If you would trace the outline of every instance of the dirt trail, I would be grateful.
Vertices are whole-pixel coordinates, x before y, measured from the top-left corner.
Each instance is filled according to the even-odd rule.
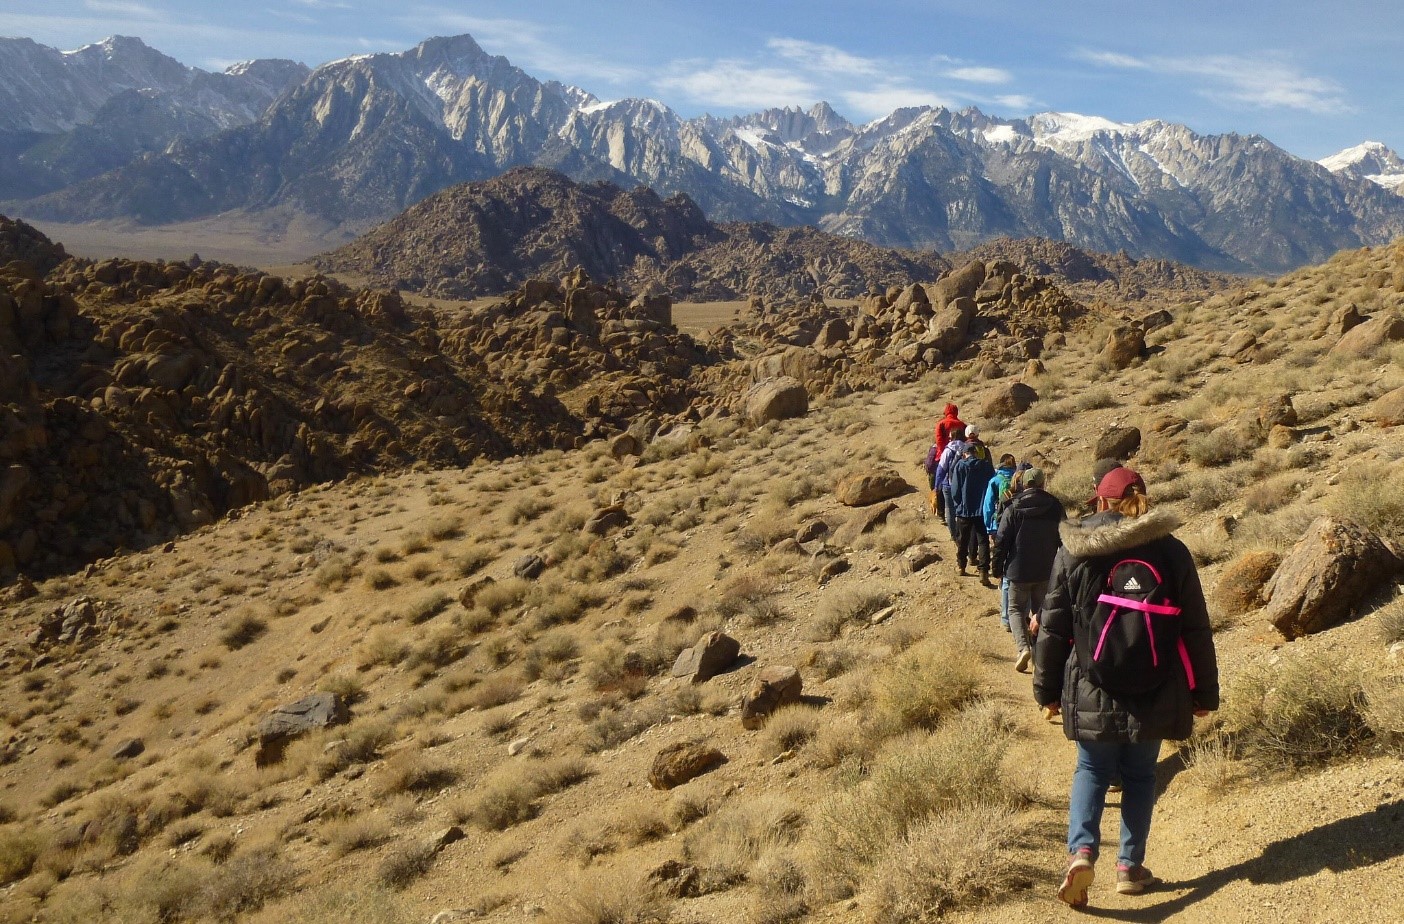
[[[943,529],[934,523],[929,532],[948,558],[934,567],[929,609],[965,623],[986,654],[988,688],[995,697],[1010,704],[1026,735],[1010,758],[1033,782],[1043,808],[1030,813],[1029,829],[1048,844],[1046,869],[1027,892],[989,908],[953,913],[946,919],[959,924],[1038,924],[1079,915],[1131,922],[1346,924],[1353,922],[1404,922],[1404,761],[1386,757],[1356,760],[1334,767],[1275,780],[1241,780],[1219,795],[1187,769],[1174,742],[1162,747],[1158,776],[1160,789],[1146,863],[1164,882],[1142,896],[1120,896],[1114,890],[1119,797],[1110,795],[1102,826],[1103,846],[1089,908],[1080,914],[1053,897],[1062,872],[1068,793],[1075,761],[1075,746],[1063,736],[1061,725],[1044,721],[1032,699],[1031,676],[1013,670],[1014,644],[997,619],[998,593],[954,576],[953,549]],[[886,457],[915,485],[922,485],[915,459],[927,442],[935,411],[919,404],[914,388],[879,395],[873,402],[872,439],[889,448]],[[1222,669],[1235,650],[1265,643],[1252,627],[1238,627],[1215,636]],[[993,433],[989,439],[996,451],[1019,449],[1008,438]]]

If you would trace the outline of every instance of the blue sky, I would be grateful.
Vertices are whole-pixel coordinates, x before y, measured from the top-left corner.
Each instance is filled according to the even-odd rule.
[[[1316,159],[1370,138],[1404,153],[1404,3],[1369,0],[1251,2],[1183,0],[1019,0],[863,2],[767,0],[488,0],[458,3],[402,0],[0,0],[0,32],[68,50],[113,34],[133,35],[187,64],[211,70],[256,57],[288,57],[314,66],[347,55],[408,49],[428,36],[471,33],[488,52],[503,55],[535,77],[573,83],[607,100],[637,95],[661,100],[685,116],[724,115],[825,100],[857,123],[877,118],[904,104],[973,105],[996,116],[1017,117],[1050,110],[1101,116],[1126,123],[1152,118],[1183,123],[1199,133],[1258,133],[1299,156]]]

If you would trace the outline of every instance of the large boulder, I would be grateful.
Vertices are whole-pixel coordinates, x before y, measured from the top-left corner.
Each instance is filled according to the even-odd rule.
[[[1128,367],[1144,354],[1146,347],[1143,330],[1137,326],[1128,325],[1118,327],[1111,332],[1099,356],[1100,360],[1111,369],[1123,369]]]
[[[1267,592],[1269,600],[1266,615],[1284,637],[1294,639],[1328,629],[1350,618],[1364,601],[1394,579],[1401,567],[1399,559],[1377,536],[1355,522],[1331,516],[1323,516],[1316,520],[1279,566]]]
[[[791,666],[776,665],[762,669],[758,674],[751,688],[743,697],[741,703],[741,720],[744,728],[754,730],[761,728],[772,713],[783,706],[799,703],[803,687],[802,677],[797,669]]]
[[[1258,425],[1263,432],[1269,432],[1276,426],[1296,427],[1298,420],[1298,415],[1294,405],[1292,395],[1288,394],[1280,394],[1267,399],[1258,406]]]
[[[1384,394],[1374,401],[1369,410],[1369,415],[1380,427],[1390,427],[1399,425],[1404,422],[1404,386]]]
[[[845,523],[835,531],[830,544],[836,548],[851,548],[860,536],[870,532],[886,522],[887,517],[896,509],[896,505],[890,501],[868,506],[858,511]]]
[[[981,407],[981,416],[987,419],[998,419],[1009,420],[1027,411],[1038,398],[1037,392],[1030,386],[1021,382],[1012,382],[993,389]]]
[[[806,389],[798,380],[788,376],[758,382],[748,391],[745,401],[746,417],[755,425],[759,426],[767,422],[804,416],[808,410],[809,395]]]
[[[845,505],[852,507],[866,506],[909,493],[914,490],[908,481],[890,467],[851,474],[841,479],[836,488],[837,499]]]
[[[740,643],[725,633],[714,631],[706,634],[692,647],[681,652],[677,657],[671,671],[672,677],[686,677],[693,683],[701,683],[731,668],[740,654]]]
[[[1139,450],[1142,439],[1141,431],[1135,427],[1111,427],[1099,437],[1094,450],[1094,459],[1115,459],[1119,461],[1126,461]]]
[[[985,265],[977,259],[956,270],[926,288],[930,302],[937,311],[944,308],[957,298],[973,298],[985,279]]]
[[[340,696],[327,692],[319,692],[294,702],[277,707],[260,721],[255,731],[258,747],[255,757],[255,765],[262,766],[279,762],[287,745],[297,738],[316,730],[346,723],[349,719],[349,709]]]
[[[1350,357],[1366,357],[1374,354],[1387,343],[1404,340],[1404,318],[1394,312],[1385,312],[1359,324],[1345,333],[1329,352],[1335,355]]]
[[[726,762],[726,757],[721,751],[701,741],[681,741],[664,747],[656,756],[649,774],[649,783],[654,789],[667,790],[676,787]]]
[[[919,341],[920,346],[944,353],[953,353],[959,351],[967,341],[971,325],[976,313],[976,304],[972,298],[961,297],[952,300],[946,307],[939,309],[928,322],[927,332]]]

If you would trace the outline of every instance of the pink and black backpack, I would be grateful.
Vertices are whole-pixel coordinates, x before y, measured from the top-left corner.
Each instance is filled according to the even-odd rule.
[[[1183,670],[1190,690],[1195,690],[1195,678],[1181,634],[1181,609],[1169,594],[1164,566],[1150,548],[1143,547],[1136,553],[1142,557],[1117,560],[1093,589],[1097,595],[1079,606],[1074,642],[1080,667],[1091,682],[1110,693],[1134,695],[1157,689],[1177,671]]]

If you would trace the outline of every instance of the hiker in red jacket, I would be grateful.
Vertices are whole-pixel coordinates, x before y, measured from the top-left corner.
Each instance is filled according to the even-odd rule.
[[[950,440],[959,433],[963,433],[965,425],[958,416],[958,407],[953,403],[947,403],[943,410],[943,416],[936,424],[934,430],[934,460],[940,461]],[[947,519],[945,492],[936,483],[934,466],[929,466],[928,470],[931,475],[935,508],[936,513],[943,521]]]
[[[957,427],[964,428],[965,424],[959,419],[957,405],[949,403],[944,406],[943,417],[935,424],[934,435],[934,442],[936,446],[936,456],[938,461],[945,449],[947,444],[952,436],[952,431]]]

